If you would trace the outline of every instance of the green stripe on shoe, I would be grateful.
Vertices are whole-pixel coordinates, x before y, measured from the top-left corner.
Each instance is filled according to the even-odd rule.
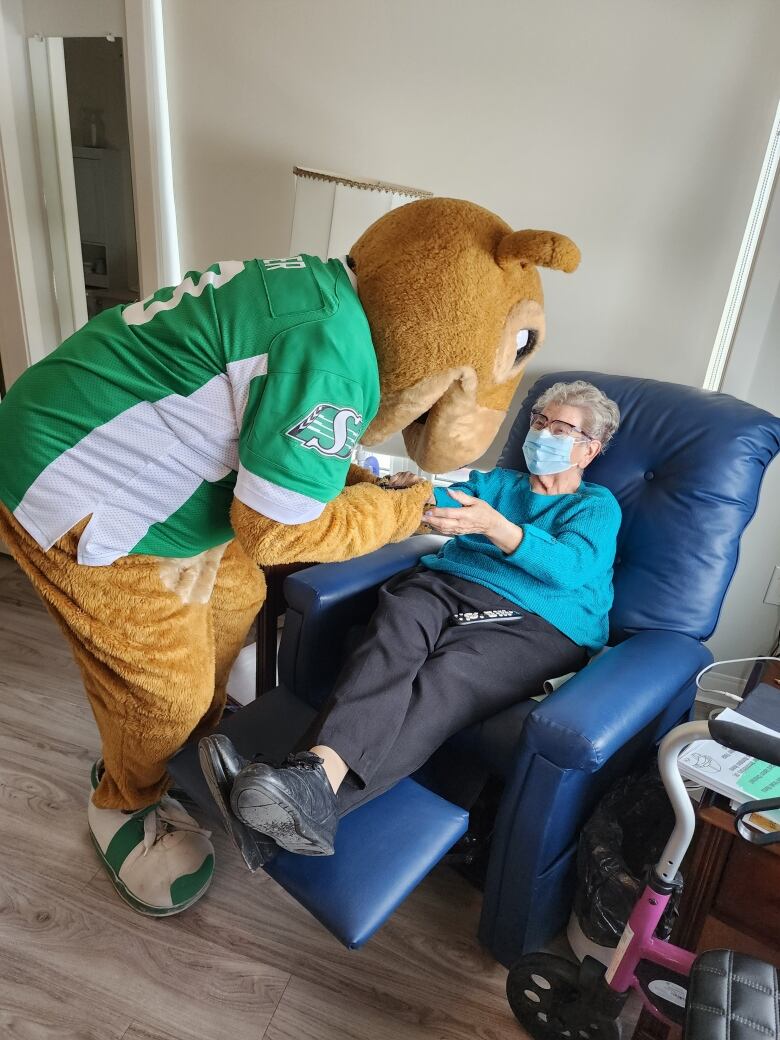
[[[155,803],[129,817],[127,822],[121,826],[111,839],[107,848],[103,853],[103,857],[114,872],[118,875],[128,855],[142,843],[144,838],[144,820],[147,815],[155,810],[159,803]]]
[[[172,916],[188,908],[188,906],[195,902],[209,884],[213,870],[214,858],[210,853],[197,873],[204,876],[201,889],[195,892],[189,902],[181,903],[168,907],[159,907],[148,904],[134,896],[127,887],[106,862],[104,854],[92,832],[90,830],[90,837],[99,856],[104,862],[107,868],[110,880],[120,897],[133,909],[148,916]]]
[[[202,890],[207,883],[213,871],[214,856],[210,853],[204,860],[201,866],[194,873],[177,878],[170,887],[170,893],[172,902],[176,907],[191,902]]]

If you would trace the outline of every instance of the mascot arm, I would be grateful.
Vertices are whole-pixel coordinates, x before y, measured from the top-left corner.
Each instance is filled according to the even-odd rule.
[[[346,486],[350,487],[360,483],[378,484],[378,477],[370,470],[355,464],[351,464],[348,471],[345,482]]]
[[[345,488],[339,495],[328,503],[318,519],[296,525],[285,524],[269,519],[235,498],[231,510],[231,521],[239,542],[251,558],[260,566],[301,563],[336,562],[366,554],[388,543],[400,541],[417,531],[420,525],[423,511],[432,491],[431,485],[425,482],[403,490],[385,490],[363,480]]]

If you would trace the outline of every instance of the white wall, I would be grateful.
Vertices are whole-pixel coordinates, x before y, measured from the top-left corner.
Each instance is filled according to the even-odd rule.
[[[165,36],[176,200],[183,268],[202,267],[219,258],[284,255],[289,244],[294,163],[394,181],[476,201],[496,211],[515,226],[548,227],[571,234],[583,250],[582,268],[573,276],[546,273],[548,341],[539,361],[528,370],[521,392],[544,370],[583,367],[702,385],[780,92],[780,5],[770,0],[587,0],[480,0],[263,0],[236,0],[218,6],[207,0],[165,0]],[[743,540],[741,561],[712,646],[721,658],[767,650],[778,611],[761,603],[772,562],[780,562],[776,519],[780,512],[780,461],[767,477],[760,511]],[[767,328],[780,257],[780,237],[764,240],[762,274],[754,277],[729,370],[732,392],[778,412],[780,304]],[[492,462],[505,435],[500,433],[485,462]]]
[[[726,598],[719,624],[710,646],[717,659],[727,659],[768,653],[780,628],[780,607],[763,604],[763,597],[775,565],[780,565],[780,459],[776,459],[767,473],[762,490],[759,510],[743,536],[738,568]],[[746,297],[726,375],[723,389],[775,414],[780,414],[780,190],[776,187]],[[724,668],[725,673],[740,674],[737,666]]]
[[[165,0],[165,29],[175,184],[183,268],[203,266],[222,256],[279,255],[288,247],[295,162],[409,184],[483,203],[516,226],[550,227],[569,233],[583,248],[583,266],[575,275],[547,274],[549,336],[541,365],[555,369],[576,365],[697,383],[703,378],[780,90],[780,5],[767,0],[633,0],[548,0],[392,0],[235,0],[218,6],[207,0]]]

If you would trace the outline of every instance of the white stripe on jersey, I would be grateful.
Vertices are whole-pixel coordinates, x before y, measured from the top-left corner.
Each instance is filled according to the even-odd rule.
[[[252,379],[267,373],[267,353],[228,363],[226,373],[218,374],[188,396],[172,394],[154,403],[140,402],[89,433],[45,468],[28,490],[13,515],[46,550],[89,513],[94,514],[79,542],[78,562],[103,566],[130,552],[153,524],[166,520],[187,501],[203,480],[215,481],[240,468],[237,448]],[[248,505],[283,523],[301,523],[318,517],[325,505],[300,493],[288,491],[245,471],[241,483]]]
[[[206,459],[197,451],[184,444],[178,444],[172,451],[158,461],[152,462],[106,500],[98,504],[79,541],[77,561],[82,564],[94,566],[108,565],[125,554],[144,537],[152,523],[166,519],[186,502],[205,479],[212,482],[222,479],[230,472],[229,468]]]
[[[176,445],[176,437],[150,402],[140,402],[101,426],[95,428],[74,446],[60,455],[40,473],[14,511],[15,518],[37,538],[43,534],[42,549],[47,550],[115,489],[123,486],[151,461],[168,453]],[[35,536],[32,526],[40,533]]]

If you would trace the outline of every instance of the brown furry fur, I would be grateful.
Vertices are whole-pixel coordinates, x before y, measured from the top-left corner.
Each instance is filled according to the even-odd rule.
[[[171,561],[148,556],[127,556],[108,567],[86,567],[75,562],[75,551],[83,522],[45,553],[5,508],[0,504],[0,534],[70,641],[101,736],[105,770],[94,801],[101,808],[138,809],[158,800],[168,786],[165,768],[168,759],[197,731],[205,732],[217,724],[225,704],[227,677],[265,595],[265,578],[234,540],[223,553],[209,599],[191,599],[189,593],[199,574],[211,569],[211,563],[198,556],[187,561],[189,574],[184,597],[163,582],[160,569],[170,574]]]
[[[385,544],[402,540],[412,534],[419,528],[425,502],[431,494],[431,485],[425,482],[405,490],[384,490],[369,483],[361,483],[348,487],[335,499],[327,505],[319,518],[306,524],[289,526],[269,520],[235,498],[231,511],[231,520],[238,539],[260,565],[341,561],[365,554]]]
[[[546,231],[513,231],[504,221],[481,207],[460,200],[435,198],[418,201],[392,211],[369,228],[351,250],[360,299],[369,321],[379,363],[382,398],[380,410],[363,441],[369,445],[402,428],[409,453],[424,469],[435,472],[468,464],[484,453],[498,430],[525,368],[527,357],[506,373],[497,366],[508,327],[514,335],[523,325],[512,324],[511,316],[524,301],[534,302],[540,315],[544,296],[536,265],[567,271],[576,269],[580,251],[567,237]],[[544,325],[533,327],[540,347],[544,334]],[[425,426],[412,421],[430,408]]]

